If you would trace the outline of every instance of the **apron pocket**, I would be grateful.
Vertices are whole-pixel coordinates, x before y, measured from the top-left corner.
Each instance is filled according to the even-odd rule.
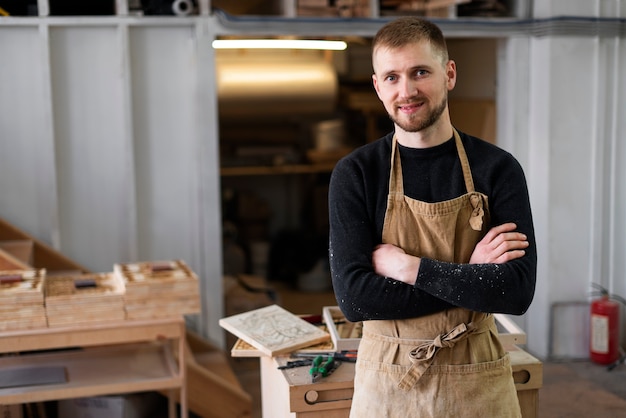
[[[355,384],[361,389],[355,392],[352,417],[379,416],[390,417],[453,417],[476,418],[494,417],[501,418],[519,418],[521,414],[513,380],[509,356],[507,354],[498,360],[474,364],[450,365],[431,365],[419,381],[408,392],[398,389],[398,383],[411,366],[405,365],[391,364],[358,359],[355,380]],[[398,409],[398,405],[403,405],[402,409]]]

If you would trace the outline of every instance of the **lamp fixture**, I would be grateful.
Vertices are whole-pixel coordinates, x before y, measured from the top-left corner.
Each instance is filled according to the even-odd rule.
[[[324,50],[345,50],[347,47],[347,43],[343,41],[313,40],[296,39],[224,39],[220,40],[215,40],[211,43],[214,49],[301,49]]]

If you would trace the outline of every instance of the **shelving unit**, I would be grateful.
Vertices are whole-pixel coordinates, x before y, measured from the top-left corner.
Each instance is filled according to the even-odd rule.
[[[91,326],[38,329],[0,333],[0,354],[7,354],[0,357],[0,370],[6,371],[15,368],[61,367],[65,369],[66,381],[61,383],[0,388],[0,404],[16,404],[101,395],[162,390],[170,390],[169,405],[169,418],[176,418],[176,399],[180,399],[180,417],[187,417],[187,402],[185,376],[185,325],[182,318],[157,320],[111,322]]]

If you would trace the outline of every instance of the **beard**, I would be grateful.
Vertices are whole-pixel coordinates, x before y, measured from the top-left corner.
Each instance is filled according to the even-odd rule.
[[[437,122],[447,107],[447,95],[445,95],[439,104],[428,112],[425,117],[421,118],[416,115],[409,116],[408,120],[402,120],[398,117],[394,117],[394,115],[390,113],[389,114],[390,119],[398,126],[406,132],[418,132],[428,128]]]

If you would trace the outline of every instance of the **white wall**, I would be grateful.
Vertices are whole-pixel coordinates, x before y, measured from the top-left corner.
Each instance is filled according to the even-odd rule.
[[[626,151],[618,136],[626,127],[624,75],[626,71],[626,46],[622,30],[620,35],[579,35],[521,38],[511,39],[502,50],[501,71],[503,79],[499,86],[499,136],[524,164],[528,178],[536,226],[539,252],[538,286],[535,299],[524,321],[531,350],[541,356],[584,355],[588,336],[581,331],[589,324],[573,322],[575,317],[551,317],[553,306],[566,302],[590,300],[591,283],[595,282],[622,296],[626,294],[626,279],[624,275],[623,234],[625,224],[622,216],[626,195],[624,170],[620,161],[626,158]],[[534,2],[535,17],[542,18],[558,15],[571,15],[597,17],[625,17],[625,1]],[[558,329],[570,330],[557,338],[550,332]]]

